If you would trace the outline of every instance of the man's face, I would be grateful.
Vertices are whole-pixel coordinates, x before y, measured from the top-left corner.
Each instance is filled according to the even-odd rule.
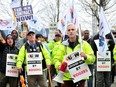
[[[15,40],[18,36],[17,31],[13,31],[12,34],[12,35]]]
[[[38,37],[37,40],[41,42],[43,41],[43,37]]]
[[[67,28],[67,35],[70,37],[68,38],[72,37],[75,37],[77,33],[77,31],[74,25],[72,24],[73,25],[69,25]]]
[[[55,40],[58,41],[60,41],[62,38],[58,36],[55,36]]]
[[[30,42],[35,41],[35,34],[32,33],[27,36],[27,37]]]
[[[89,31],[84,31],[84,38],[87,39],[89,38]]]

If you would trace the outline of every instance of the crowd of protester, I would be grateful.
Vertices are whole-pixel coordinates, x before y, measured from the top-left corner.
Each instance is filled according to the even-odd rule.
[[[76,29],[75,25],[71,23],[70,22],[67,26],[66,32],[67,34],[67,38],[66,38],[64,37],[59,29],[56,29],[54,32],[54,38],[52,41],[48,41],[48,39],[41,34],[37,34],[37,33],[33,31],[29,31],[24,34],[23,37],[20,37],[18,31],[16,29],[11,32],[11,34],[5,35],[3,31],[0,31],[1,32],[0,35],[0,87],[6,87],[7,83],[9,83],[10,87],[22,87],[20,81],[20,75],[23,75],[25,79],[25,84],[29,86],[27,87],[38,87],[38,85],[41,87],[49,87],[50,83],[48,85],[47,81],[50,78],[48,74],[49,74],[48,71],[50,71],[51,80],[52,79],[58,74],[60,66],[64,61],[64,56],[71,53],[71,52],[79,50],[80,42],[78,34],[78,29]],[[116,74],[115,64],[116,60],[116,48],[115,43],[113,39],[111,34],[109,34],[106,36],[108,48],[110,48],[107,50],[111,52],[111,71],[103,72],[102,70],[101,72],[96,70],[97,62],[96,64],[97,58],[97,54],[96,54],[98,50],[94,40],[99,39],[99,32],[98,34],[93,36],[94,37],[90,37],[90,33],[89,30],[84,30],[82,40],[83,38],[82,49],[84,51],[80,52],[80,56],[83,57],[85,62],[88,66],[90,70],[92,75],[88,78],[82,80],[78,82],[74,83],[69,72],[68,71],[64,73],[64,77],[62,78],[64,82],[63,84],[57,82],[56,86],[54,87],[85,87],[85,83],[87,80],[87,87],[111,87],[111,85],[114,81],[114,77]],[[27,72],[28,65],[27,61],[28,59],[27,54],[32,54],[35,53],[33,54],[41,53],[42,65],[43,74],[39,75],[35,74],[36,75],[28,75]],[[6,68],[7,58],[7,54],[16,54],[17,56],[16,62],[15,66],[17,67],[19,74],[19,76],[17,77],[12,77],[6,76]],[[114,37],[116,33],[116,32],[113,31]],[[93,84],[93,80],[95,77],[95,81]],[[95,70],[95,75],[93,75],[93,74]]]

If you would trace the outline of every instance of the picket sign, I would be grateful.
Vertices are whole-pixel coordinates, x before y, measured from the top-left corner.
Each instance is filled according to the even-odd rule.
[[[70,72],[72,79],[73,77],[73,82],[75,83],[81,80],[83,80],[83,79],[88,77],[91,76],[91,73],[88,67],[88,66],[83,59],[84,58],[81,58],[79,54],[81,53],[77,51],[76,52],[72,52],[72,53],[65,56],[64,59],[67,63],[68,65],[67,70],[68,68],[69,74]]]
[[[25,6],[21,6],[12,8],[14,13],[14,15],[16,19],[17,22],[21,22],[31,20],[33,19],[33,10],[31,5],[27,5]]]
[[[27,64],[27,75],[42,75],[43,74],[42,69],[42,56],[41,52],[37,53],[38,52],[34,52],[32,53],[28,53],[26,54]]]
[[[18,77],[18,69],[16,67],[16,63],[17,55],[15,54],[7,54],[6,68],[6,76],[13,77]]]
[[[110,51],[106,51],[106,58],[102,57],[99,53],[98,51],[97,53],[97,71],[111,71],[111,52]]]

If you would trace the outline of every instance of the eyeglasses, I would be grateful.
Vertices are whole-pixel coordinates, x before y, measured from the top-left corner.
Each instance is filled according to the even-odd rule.
[[[68,29],[68,31],[74,31],[76,29]]]

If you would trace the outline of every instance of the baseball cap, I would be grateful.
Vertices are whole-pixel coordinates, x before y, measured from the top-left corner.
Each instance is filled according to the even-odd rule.
[[[56,34],[55,37],[61,37],[61,35],[60,34]]]
[[[36,33],[33,31],[29,31],[27,34],[27,35],[34,34]]]
[[[43,35],[41,34],[36,34],[36,38],[41,37],[43,38]]]

